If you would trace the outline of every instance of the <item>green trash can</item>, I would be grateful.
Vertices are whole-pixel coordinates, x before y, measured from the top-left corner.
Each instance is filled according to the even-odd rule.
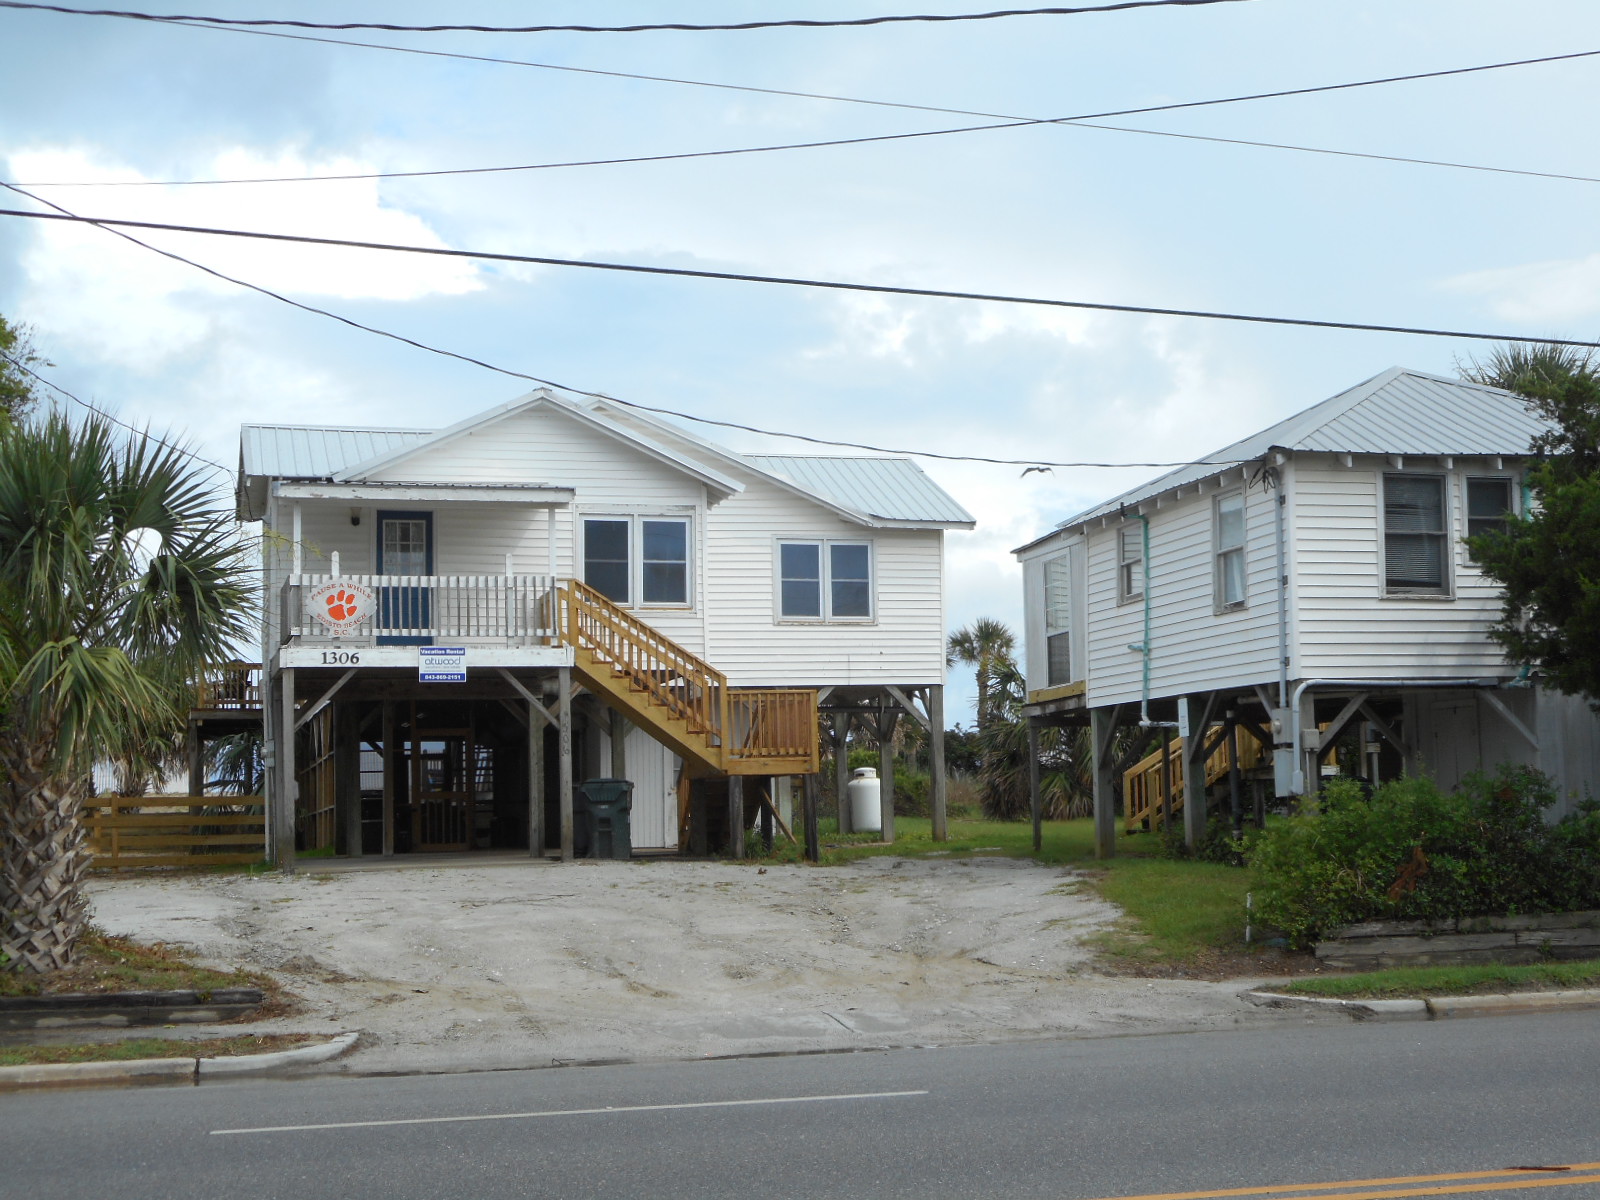
[[[625,779],[602,778],[587,780],[578,787],[576,816],[584,836],[576,839],[575,851],[582,857],[624,860],[631,859],[631,798],[633,782]]]

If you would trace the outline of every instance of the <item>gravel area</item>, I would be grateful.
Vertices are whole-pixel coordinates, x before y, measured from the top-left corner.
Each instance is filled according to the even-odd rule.
[[[1309,1019],[1249,1006],[1238,997],[1248,983],[1115,977],[1096,972],[1086,937],[1117,917],[1072,871],[1004,857],[872,859],[837,868],[661,861],[554,864],[507,859],[495,863],[254,876],[101,878],[91,884],[96,921],[110,932],[187,947],[203,961],[271,971],[304,1001],[299,1012],[252,1028],[363,1032],[362,1051],[332,1066],[347,1071],[482,1069],[610,1059],[648,1059],[926,1045],[1216,1028]]]

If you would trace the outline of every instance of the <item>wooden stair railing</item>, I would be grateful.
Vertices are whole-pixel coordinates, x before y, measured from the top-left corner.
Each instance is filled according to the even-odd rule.
[[[804,689],[730,689],[723,673],[587,585],[571,579],[563,584],[563,634],[575,653],[575,669],[586,686],[651,731],[681,755],[716,773],[757,774],[805,773],[816,770],[819,756],[815,691]]]
[[[1126,829],[1131,831],[1148,822],[1151,829],[1159,829],[1163,818],[1162,789],[1163,754],[1159,749],[1126,770],[1123,777],[1123,793]],[[1242,771],[1257,767],[1266,756],[1256,738],[1241,729],[1234,738],[1224,740],[1206,760],[1205,775],[1207,788],[1227,776],[1232,767],[1232,743],[1236,740],[1240,746],[1239,765]],[[1175,815],[1182,810],[1184,803],[1184,738],[1175,738],[1168,744],[1166,753],[1169,775],[1170,813]]]

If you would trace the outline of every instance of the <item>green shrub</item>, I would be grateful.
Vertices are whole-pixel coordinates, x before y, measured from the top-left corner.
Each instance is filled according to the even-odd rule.
[[[1533,769],[1506,767],[1493,776],[1473,775],[1448,795],[1424,777],[1386,783],[1370,795],[1357,780],[1332,780],[1317,803],[1269,828],[1248,852],[1260,920],[1282,930],[1293,945],[1304,945],[1329,929],[1356,921],[1387,919],[1446,921],[1474,915],[1569,911],[1600,907],[1600,810],[1590,804],[1554,826],[1542,815],[1555,797],[1548,779]]]

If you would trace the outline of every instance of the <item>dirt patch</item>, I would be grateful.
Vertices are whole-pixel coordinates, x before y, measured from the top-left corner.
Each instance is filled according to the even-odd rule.
[[[959,1042],[1220,1026],[1284,1018],[1240,1003],[1240,983],[1112,977],[1097,971],[1087,938],[1116,920],[1117,910],[1083,889],[1062,888],[1074,872],[1022,860],[980,857],[955,860],[872,859],[837,868],[668,862],[502,865],[333,874],[101,880],[92,885],[96,920],[110,932],[182,946],[205,962],[275,973],[303,1000],[302,1012],[279,1022],[287,1028],[362,1029],[369,1048],[341,1068],[353,1070],[510,1066],[603,1058],[651,1058]]]

